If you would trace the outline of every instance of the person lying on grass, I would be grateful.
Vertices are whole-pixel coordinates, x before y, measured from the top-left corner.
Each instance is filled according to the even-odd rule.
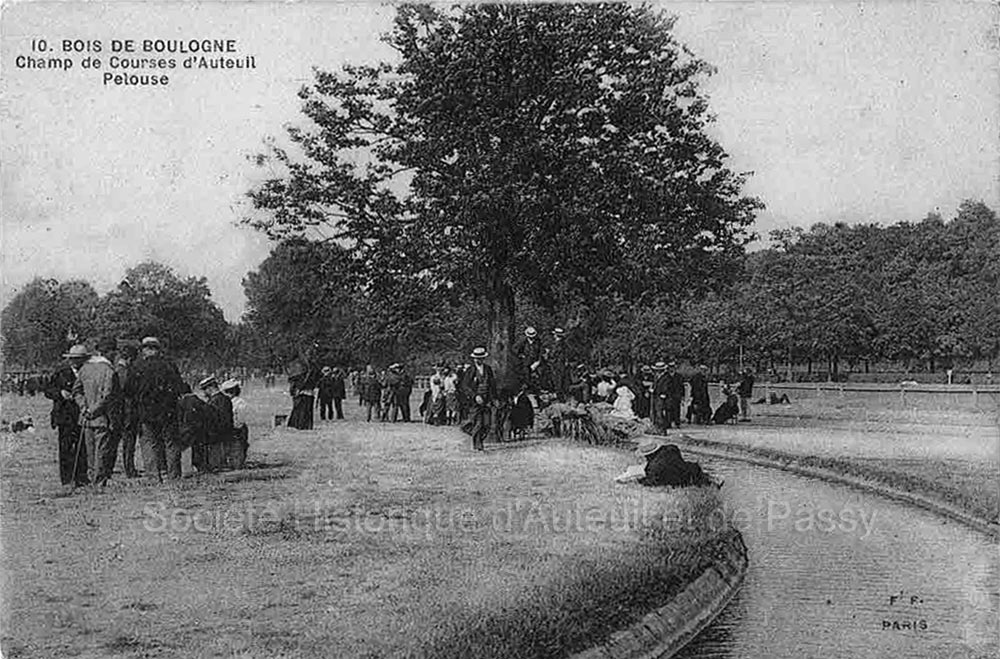
[[[663,443],[657,440],[651,440],[640,445],[635,454],[646,458],[645,465],[632,465],[622,474],[615,478],[616,482],[622,483],[635,482],[645,486],[668,486],[675,487],[698,486],[713,484],[698,463],[685,461],[676,445]]]

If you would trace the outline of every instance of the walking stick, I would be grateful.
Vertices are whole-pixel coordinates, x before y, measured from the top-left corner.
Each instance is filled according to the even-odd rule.
[[[77,476],[77,472],[81,449],[84,442],[83,431],[83,427],[80,425],[80,432],[77,438],[77,444],[72,474],[73,482],[73,488],[74,490],[78,487]]]

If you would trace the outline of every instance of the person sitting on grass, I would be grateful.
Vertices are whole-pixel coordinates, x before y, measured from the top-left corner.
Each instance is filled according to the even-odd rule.
[[[739,413],[739,399],[729,384],[724,384],[722,388],[722,394],[725,400],[716,411],[712,420],[714,424],[721,425],[735,419]]]
[[[685,461],[676,445],[663,443],[657,440],[651,440],[640,445],[636,451],[637,455],[647,458],[645,465],[630,466],[624,473],[614,479],[619,483],[636,482],[645,486],[655,487],[664,486],[676,487],[699,486],[713,484],[703,471],[698,463]]]

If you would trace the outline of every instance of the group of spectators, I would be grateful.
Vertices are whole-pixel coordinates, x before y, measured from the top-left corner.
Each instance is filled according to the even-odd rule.
[[[489,355],[484,348],[476,348],[470,355],[472,363],[453,368],[445,364],[435,367],[421,409],[425,421],[434,424],[464,423],[473,437],[473,448],[481,449],[484,438],[490,434],[501,437],[525,431],[533,425],[535,406],[542,407],[554,401],[584,403],[602,402],[613,405],[613,414],[626,418],[647,418],[662,432],[681,425],[682,419],[697,424],[725,423],[734,420],[749,421],[754,378],[751,369],[741,370],[738,382],[722,384],[722,403],[713,411],[709,387],[708,368],[703,364],[687,379],[678,372],[676,362],[660,362],[640,367],[635,374],[605,370],[593,371],[585,364],[570,365],[564,341],[565,331],[555,327],[549,345],[544,345],[534,327],[527,327],[522,338],[513,348],[513,370],[500,382],[485,360]],[[688,390],[690,402],[682,418],[682,403]],[[363,387],[360,395],[363,403],[367,398]],[[409,398],[410,388],[405,388],[405,398]]]
[[[220,384],[215,375],[201,379],[195,392],[184,382],[175,364],[163,355],[157,337],[145,337],[137,346],[127,343],[119,347],[116,339],[99,339],[92,351],[82,344],[73,345],[63,356],[66,360],[49,379],[43,393],[52,400],[51,423],[58,433],[60,480],[65,485],[105,485],[112,476],[121,446],[122,470],[127,478],[144,477],[152,482],[181,478],[181,452],[191,447],[193,465],[200,471],[212,472],[245,466],[248,442],[247,403],[240,397],[241,383],[233,378]],[[136,469],[135,448],[139,443],[144,471]]]

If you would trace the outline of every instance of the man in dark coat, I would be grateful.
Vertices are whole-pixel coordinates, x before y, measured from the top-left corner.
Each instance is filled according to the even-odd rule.
[[[739,397],[740,413],[740,422],[750,422],[751,406],[750,401],[752,396],[753,388],[755,382],[752,370],[747,367],[741,374],[741,378],[737,389],[737,393]]]
[[[492,407],[497,397],[497,387],[495,377],[491,367],[483,362],[488,355],[484,348],[478,347],[471,353],[473,365],[465,370],[463,374],[460,387],[471,406],[473,450],[484,451],[483,443],[485,438],[489,433],[492,420]]]
[[[530,391],[537,394],[537,374],[542,362],[542,347],[537,335],[537,329],[529,326],[525,330],[523,339],[516,344],[514,348],[515,364],[521,385],[528,385]]]
[[[667,386],[667,414],[666,423],[667,427],[674,426],[680,429],[681,423],[681,402],[684,396],[684,382],[682,376],[676,372],[676,362],[671,361],[668,365],[667,370],[668,381]]]
[[[634,404],[634,408],[636,415],[640,418],[651,418],[652,406],[652,391],[656,378],[651,367],[648,364],[641,367],[639,374],[636,379],[636,389],[632,391],[636,397]]]
[[[659,361],[653,367],[655,378],[651,394],[651,402],[650,417],[654,427],[664,433],[669,427],[670,420],[669,418],[670,376],[665,362]]]
[[[128,397],[123,395],[119,412],[118,426],[116,434],[121,447],[121,455],[124,472],[128,478],[134,478],[139,476],[135,463],[135,450],[139,427],[135,401]],[[118,358],[115,363],[115,370],[118,376],[119,382],[124,392],[132,366],[136,360],[138,352],[134,345],[125,345],[119,352]]]
[[[343,406],[342,403],[346,397],[345,374],[343,370],[338,367],[333,370],[332,379],[332,386],[331,391],[333,398],[333,402],[337,420],[344,420]]]
[[[553,343],[548,352],[547,360],[550,380],[549,385],[552,392],[556,394],[557,400],[564,401],[569,387],[569,357],[565,339],[565,331],[557,326],[553,331]]]
[[[87,476],[87,458],[83,441],[81,427],[79,423],[80,410],[72,394],[74,384],[77,376],[74,368],[68,361],[55,371],[44,390],[45,395],[54,402],[50,417],[52,428],[57,429],[60,478],[62,485],[85,485],[89,483]],[[73,355],[73,350],[87,354],[83,346],[75,346],[63,356],[67,358]]]
[[[177,401],[187,389],[176,366],[161,354],[159,340],[153,336],[142,339],[142,358],[135,363],[125,389],[125,395],[135,401],[140,428],[140,445],[143,457],[145,478],[161,483],[164,471],[170,479],[181,478],[180,460],[183,447],[176,430]]]
[[[694,423],[701,424],[706,424],[710,422],[712,414],[709,391],[708,386],[707,367],[703,364],[698,366],[698,371],[690,378],[691,398],[691,408],[689,411],[689,422],[692,414]]]
[[[677,446],[654,441],[643,444],[636,453],[646,458],[645,475],[637,481],[641,484],[647,486],[666,486],[679,487],[708,485],[712,482],[697,463],[684,460]]]
[[[409,371],[401,366],[399,370],[399,381],[395,390],[395,403],[400,413],[403,422],[411,422],[411,413],[410,400],[414,384],[414,380]],[[396,421],[394,416],[393,421]]]
[[[334,382],[333,371],[329,366],[324,366],[321,372],[321,376],[318,383],[318,398],[320,409],[320,417],[324,422],[328,418],[333,419]]]

